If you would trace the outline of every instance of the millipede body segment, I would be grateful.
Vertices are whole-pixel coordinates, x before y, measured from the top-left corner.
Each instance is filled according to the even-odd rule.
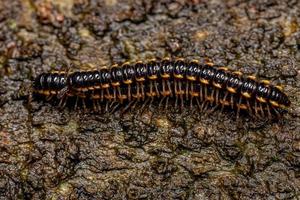
[[[91,101],[93,105],[94,110],[101,111],[104,103],[106,110],[113,104],[122,105],[126,108],[134,105],[138,102],[151,103],[156,99],[168,106],[169,99],[174,99],[175,106],[183,107],[187,103],[190,105],[196,104],[202,111],[209,107],[213,109],[220,107],[221,109],[228,108],[236,110],[239,115],[241,110],[247,111],[249,114],[261,117],[268,116],[279,116],[291,103],[286,94],[283,92],[281,87],[272,85],[266,80],[259,81],[253,76],[243,76],[241,72],[229,70],[228,68],[221,66],[217,66],[209,62],[201,63],[195,60],[187,61],[180,59],[174,60],[164,59],[160,61],[152,60],[145,63],[141,62],[137,62],[133,64],[127,63],[120,65],[115,65],[110,68],[105,67],[99,70],[74,72],[69,74],[56,72],[52,73],[44,73],[38,76],[35,80],[33,86],[34,93],[46,96],[48,100],[56,96],[60,101],[60,106],[65,106],[69,98],[75,98],[75,108],[80,100],[84,108],[86,108],[86,101]]]
[[[48,98],[55,96],[65,87],[66,87],[66,74],[63,72],[53,72],[51,73],[43,73],[36,77],[36,78],[33,84],[33,89],[34,93],[40,94],[45,96]]]

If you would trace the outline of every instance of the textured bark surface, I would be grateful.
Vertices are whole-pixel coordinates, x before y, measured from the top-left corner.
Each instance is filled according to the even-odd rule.
[[[232,0],[228,1],[216,0],[211,1],[193,0],[144,0],[140,1],[128,0],[1,0],[0,5],[0,194],[0,199],[203,199],[300,199],[300,193],[300,45],[300,1],[260,0],[252,1]],[[267,123],[246,117],[236,123],[234,113],[217,113],[209,114],[199,113],[196,109],[180,112],[172,110],[160,111],[156,107],[146,110],[142,115],[133,110],[120,118],[119,113],[101,115],[65,109],[61,110],[47,102],[34,101],[29,108],[25,100],[16,98],[18,92],[27,94],[31,79],[40,73],[55,70],[64,70],[65,65],[73,65],[72,70],[87,69],[128,61],[134,61],[166,56],[201,59],[208,57],[218,64],[229,66],[246,74],[255,74],[259,77],[269,79],[274,83],[285,85],[285,90],[291,98],[292,104],[290,111],[281,122]]]

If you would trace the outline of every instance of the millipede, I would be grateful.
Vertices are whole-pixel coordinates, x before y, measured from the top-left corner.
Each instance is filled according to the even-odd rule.
[[[238,118],[241,111],[260,118],[266,117],[271,118],[282,116],[287,110],[291,103],[287,95],[283,92],[283,88],[278,85],[273,85],[267,80],[259,80],[254,76],[245,76],[239,71],[235,71],[223,66],[214,65],[212,62],[207,61],[202,63],[197,60],[193,60],[187,61],[183,59],[174,59],[165,58],[161,60],[152,59],[146,62],[139,61],[133,64],[127,62],[121,65],[114,65],[109,68],[105,67],[98,70],[82,71],[78,71],[70,73],[64,72],[57,72],[43,73],[37,76],[33,83],[33,94],[43,95],[48,101],[54,98],[59,100],[59,107],[65,107],[70,98],[74,99],[74,105],[76,109],[79,103],[86,111],[87,107],[87,101],[91,102],[93,110],[100,112],[108,111],[121,105],[124,111],[134,106],[139,102],[143,102],[143,108],[146,104],[151,105],[153,101],[158,101],[160,106],[163,104],[167,107],[170,99],[174,102],[175,106],[182,108],[187,104],[191,106],[196,105],[201,111],[209,109],[211,110],[228,108],[235,111]]]

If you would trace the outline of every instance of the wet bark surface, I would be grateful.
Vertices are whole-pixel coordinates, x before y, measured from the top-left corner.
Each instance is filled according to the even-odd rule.
[[[179,0],[175,1],[167,0],[156,1],[108,0],[99,1],[93,0],[2,0],[0,7],[0,199],[300,199],[300,83],[299,79],[300,53],[300,1],[264,0],[250,1],[234,0],[226,1]],[[66,70],[66,66],[72,66],[71,70],[85,70],[115,63],[160,58],[165,56],[201,59],[210,58],[215,63],[239,70],[246,74],[254,74],[263,79],[269,79],[275,84],[283,84],[293,103],[289,112],[280,122],[266,122],[245,116],[237,122],[234,113],[200,113],[196,109],[177,111],[171,108],[163,111],[154,106],[140,114],[137,109],[120,116],[118,112],[111,114],[98,114],[67,109],[60,110],[50,102],[33,101],[29,107],[24,99],[15,97],[28,93],[31,79],[40,73],[55,70]]]

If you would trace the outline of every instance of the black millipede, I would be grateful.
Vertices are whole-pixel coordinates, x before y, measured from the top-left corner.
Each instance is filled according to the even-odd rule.
[[[186,61],[182,59],[173,60],[166,58],[159,61],[154,59],[144,63],[140,61],[133,64],[127,62],[121,65],[114,65],[110,68],[104,67],[98,70],[84,71],[79,71],[71,73],[57,72],[40,74],[33,82],[33,93],[45,96],[47,100],[57,98],[61,107],[65,106],[70,98],[75,99],[75,109],[79,103],[86,109],[87,107],[86,102],[89,101],[95,111],[108,111],[114,104],[118,106],[122,105],[124,111],[139,102],[142,102],[146,105],[158,100],[160,105],[164,104],[167,108],[170,99],[174,102],[175,106],[182,108],[187,104],[191,106],[196,105],[201,111],[209,109],[214,110],[219,107],[222,111],[225,108],[235,110],[238,118],[241,111],[260,118],[265,117],[280,117],[287,109],[291,103],[288,97],[283,91],[282,87],[277,85],[272,85],[268,80],[259,80],[254,76],[244,76],[241,72],[231,70],[223,66],[217,66],[210,62],[200,62],[196,60]]]

